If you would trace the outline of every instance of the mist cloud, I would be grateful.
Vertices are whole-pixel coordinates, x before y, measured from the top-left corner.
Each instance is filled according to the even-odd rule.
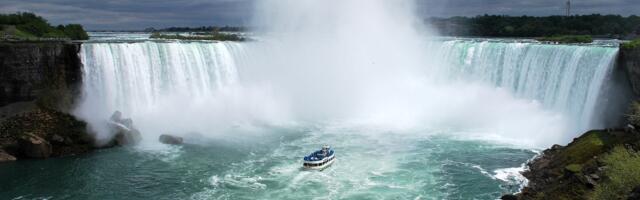
[[[50,20],[52,24],[71,23],[81,23],[91,30],[107,30],[111,29],[138,30],[148,27],[193,26],[226,25],[248,25],[253,11],[254,5],[258,0],[105,0],[97,1],[75,0],[2,0],[0,4],[0,12],[9,13],[23,11],[34,12],[45,17]],[[472,16],[484,14],[525,15],[539,16],[564,14],[564,0],[528,0],[524,1],[502,0],[418,0],[418,13],[425,17],[432,16]],[[589,14],[594,13],[627,15],[636,14],[640,11],[640,1],[634,0],[573,0],[573,11],[577,14]]]

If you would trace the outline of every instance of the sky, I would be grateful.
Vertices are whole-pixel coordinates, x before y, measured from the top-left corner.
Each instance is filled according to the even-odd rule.
[[[254,2],[259,0],[0,0],[0,13],[33,12],[46,18],[54,25],[60,24],[75,23],[83,24],[89,30],[140,30],[150,27],[160,28],[176,26],[222,26],[226,25],[235,26],[248,25],[254,8]],[[474,16],[484,14],[519,15],[544,16],[565,14],[565,0],[418,0],[418,13],[424,17]],[[599,13],[603,14],[640,15],[640,0],[572,0],[572,9],[574,14],[586,14]]]

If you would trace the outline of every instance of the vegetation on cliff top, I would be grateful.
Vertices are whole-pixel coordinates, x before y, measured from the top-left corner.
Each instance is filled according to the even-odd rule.
[[[156,32],[149,37],[152,39],[162,39],[183,40],[202,40],[223,41],[243,41],[246,39],[235,34],[230,34],[217,32],[213,32],[209,34],[197,35],[192,35],[186,36],[178,34],[171,35],[167,34],[163,34]]]
[[[629,42],[623,43],[621,46],[622,48],[627,49],[635,49],[640,48],[640,38],[633,40]],[[640,121],[640,117],[639,116],[637,120]],[[635,105],[638,106],[640,107],[640,105]]]
[[[0,40],[14,39],[15,40],[38,40],[43,38],[61,40],[67,39],[76,40],[87,40],[89,37],[82,25],[78,24],[59,25],[56,27],[51,26],[46,19],[43,18],[32,13],[17,13],[13,14],[0,14]]]
[[[539,38],[537,40],[545,42],[555,42],[563,44],[585,43],[592,43],[593,41],[592,37],[588,35],[567,35],[563,36],[555,36]]]
[[[640,33],[640,17],[633,15],[628,17],[624,17],[619,15],[604,15],[594,14],[592,15],[556,16],[540,17],[522,16],[483,15],[474,17],[431,18],[426,21],[430,23],[444,35],[459,36],[509,37],[547,37],[557,35],[589,35],[601,37],[622,38],[633,33]]]
[[[245,27],[229,26],[218,27],[220,26],[203,26],[199,27],[172,27],[161,29],[149,28],[145,29],[145,31],[152,32],[158,31],[165,32],[243,32],[247,30],[247,28]]]

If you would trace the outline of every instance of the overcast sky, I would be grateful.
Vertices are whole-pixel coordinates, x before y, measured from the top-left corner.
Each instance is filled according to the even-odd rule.
[[[0,13],[10,13],[22,11],[34,12],[47,18],[52,24],[69,23],[80,23],[90,30],[140,30],[147,27],[194,26],[223,25],[247,25],[253,9],[253,2],[258,0],[0,0]],[[473,16],[483,14],[529,15],[539,16],[564,14],[565,0],[419,0],[419,13],[426,17],[431,16]],[[600,13],[605,14],[640,15],[640,0],[572,0],[574,14],[583,14]]]

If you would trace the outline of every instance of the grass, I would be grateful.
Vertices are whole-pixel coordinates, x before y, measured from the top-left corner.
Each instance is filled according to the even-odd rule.
[[[607,134],[599,131],[593,131],[587,133],[579,138],[566,148],[565,152],[562,155],[563,163],[582,164],[590,160],[594,156],[599,154],[605,151],[605,139],[607,138]]]
[[[632,41],[621,44],[621,48],[626,49],[636,49],[640,48],[640,38],[636,38],[638,39],[632,40]]]
[[[587,35],[564,35],[560,36],[553,36],[549,37],[539,38],[536,40],[547,42],[557,42],[563,44],[587,43],[591,43],[593,42],[593,38],[591,36]]]
[[[570,164],[565,167],[566,170],[573,173],[580,173],[582,170],[582,165],[578,164]]]
[[[26,32],[22,31],[18,29],[14,26],[10,25],[6,25],[4,26],[3,26],[1,32],[0,30],[0,35],[8,35],[11,37],[18,39],[25,40],[37,38],[33,35]]]
[[[627,195],[633,190],[633,188],[640,185],[640,159],[640,154],[637,152],[629,150],[620,145],[619,145],[611,149],[613,150],[600,160],[608,167],[605,170],[606,179],[602,183],[597,185],[593,194],[593,199],[626,199]]]

